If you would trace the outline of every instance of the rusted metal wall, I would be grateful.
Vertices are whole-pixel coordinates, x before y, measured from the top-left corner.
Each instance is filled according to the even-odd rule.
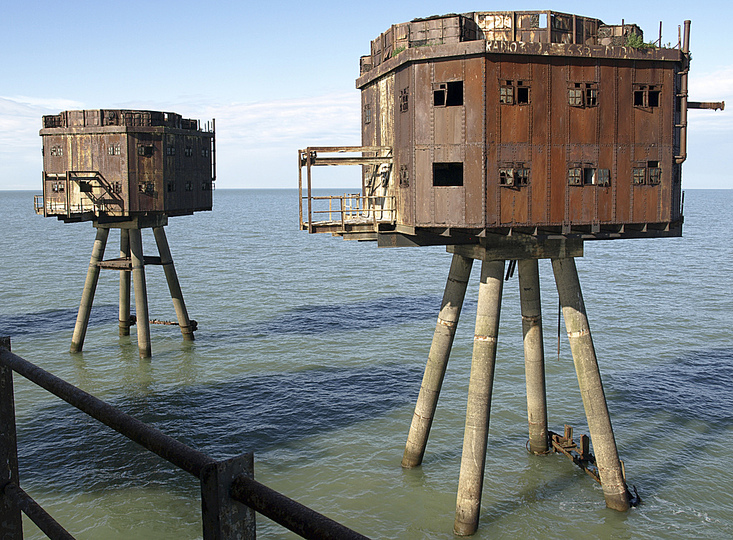
[[[676,71],[680,63],[668,61],[675,56],[660,50],[658,59],[627,58],[610,48],[599,48],[596,56],[584,55],[578,45],[553,45],[567,48],[549,55],[493,53],[490,46],[484,54],[434,56],[401,63],[398,69],[363,85],[363,105],[389,103],[388,114],[371,113],[373,126],[364,125],[364,144],[394,146],[397,183],[404,173],[409,180],[398,187],[398,224],[419,227],[485,228],[589,226],[670,223],[679,217],[680,167],[674,163]],[[434,164],[459,164],[464,172],[461,185],[434,185]],[[462,83],[461,105],[438,103],[435,94],[451,83]],[[501,183],[500,170],[528,169],[527,185],[506,186]],[[581,169],[581,184],[572,185],[569,169]],[[579,22],[592,27],[588,32],[597,32],[598,21],[590,19]],[[643,183],[635,183],[635,172],[643,169],[646,176]],[[394,118],[394,131],[384,124]],[[510,88],[513,102],[504,101]],[[583,100],[580,104],[572,102],[571,95]],[[400,105],[406,101],[408,109],[400,112]],[[572,30],[572,20],[563,23]]]
[[[126,217],[139,213],[189,214],[198,210],[210,210],[212,205],[212,171],[213,133],[199,129],[198,120],[184,119],[178,114],[149,111],[106,110],[65,111],[57,115],[45,116],[42,130],[44,165],[44,207],[46,215],[55,215],[66,220],[83,220],[104,217]]]

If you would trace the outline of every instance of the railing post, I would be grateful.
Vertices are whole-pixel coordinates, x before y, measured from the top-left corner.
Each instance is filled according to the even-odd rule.
[[[0,537],[4,540],[23,540],[21,511],[4,492],[8,484],[19,485],[17,451],[17,442],[15,420],[13,383],[12,370],[4,365],[0,364]],[[10,350],[10,337],[0,337],[0,347]]]
[[[307,185],[308,205],[307,203],[308,211],[308,232],[313,233],[312,209],[312,175],[311,171],[312,159],[310,147],[306,148],[307,153],[306,160]]]
[[[303,209],[302,198],[303,200],[302,191],[302,169],[303,165],[302,156],[302,150],[298,150],[298,174],[299,212],[300,230],[304,229],[303,228]]]
[[[254,478],[254,456],[252,452],[223,461],[209,464],[204,467],[201,474],[201,489],[203,532],[203,540],[255,540],[256,536],[255,519],[255,511],[243,504],[233,499],[230,495],[230,488],[234,479],[243,475],[250,478]]]

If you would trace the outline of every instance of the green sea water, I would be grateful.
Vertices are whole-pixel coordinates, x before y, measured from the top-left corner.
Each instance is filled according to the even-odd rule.
[[[151,326],[153,359],[139,359],[134,328],[131,337],[117,337],[118,273],[102,271],[83,354],[67,352],[95,233],[90,223],[66,224],[34,215],[32,192],[0,192],[0,334],[12,336],[13,352],[217,459],[254,451],[256,479],[372,538],[451,539],[472,345],[479,270],[474,268],[423,466],[403,471],[400,461],[452,256],[441,247],[388,249],[298,231],[297,194],[294,190],[218,190],[214,211],[171,219],[167,234],[190,316],[200,323],[195,343],[184,343],[176,327]],[[600,487],[561,455],[531,456],[526,451],[527,428],[521,324],[517,276],[505,283],[485,480],[477,539],[500,538],[729,538],[733,517],[733,298],[733,190],[686,192],[684,238],[587,242],[584,257],[577,262],[619,451],[643,504],[623,514],[606,509]],[[15,386],[21,486],[79,539],[180,539],[202,537],[198,482],[17,376]],[[549,421],[554,432],[571,423],[577,433],[588,433],[567,338],[557,347],[557,297],[548,260],[541,262]],[[175,320],[162,269],[146,267],[151,318]],[[258,515],[260,538],[294,538],[293,534]],[[106,257],[116,257],[118,236],[111,233]],[[147,254],[157,254],[150,231],[143,231]],[[26,538],[44,537],[26,520]]]

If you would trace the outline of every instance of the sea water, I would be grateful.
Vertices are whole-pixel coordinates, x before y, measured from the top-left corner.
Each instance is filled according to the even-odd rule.
[[[189,313],[199,324],[195,343],[185,343],[176,326],[151,326],[153,358],[140,360],[135,336],[117,337],[118,272],[102,271],[83,353],[68,352],[95,231],[89,223],[66,224],[34,215],[32,192],[0,192],[0,334],[11,336],[13,352],[218,460],[254,451],[257,480],[372,538],[451,539],[461,452],[479,273],[475,264],[423,465],[403,471],[400,462],[451,259],[442,247],[389,249],[298,231],[298,194],[293,190],[217,190],[214,211],[172,219],[166,230]],[[683,238],[587,242],[578,268],[620,455],[643,503],[623,514],[608,509],[599,486],[562,455],[533,456],[526,453],[527,425],[521,324],[517,276],[505,282],[480,525],[475,538],[728,538],[733,520],[733,264],[733,190],[686,191]],[[78,539],[176,539],[201,537],[199,482],[16,375],[15,390],[21,485]],[[558,339],[558,301],[549,261],[540,261],[550,430],[561,432],[565,423],[586,434],[586,422],[567,338]],[[147,266],[150,318],[176,320],[161,268]],[[258,515],[260,538],[294,538],[293,534]],[[105,257],[117,257],[120,239],[113,230]],[[143,233],[146,253],[158,254],[149,229]],[[26,538],[43,538],[39,530],[25,519]]]

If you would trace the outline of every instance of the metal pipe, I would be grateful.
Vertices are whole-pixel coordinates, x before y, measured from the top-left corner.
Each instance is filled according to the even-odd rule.
[[[688,101],[687,104],[688,109],[697,109],[720,110],[724,110],[725,102],[698,102]]]
[[[216,135],[215,120],[216,119],[212,118],[212,175],[212,185],[216,180]]]
[[[8,483],[3,490],[4,495],[11,499],[16,506],[48,537],[54,540],[74,540],[74,537],[63,527],[31,497],[15,483]],[[1,538],[5,539],[7,538],[4,534]]]
[[[520,296],[524,347],[527,396],[527,409],[529,428],[529,450],[535,454],[544,454],[549,451],[548,438],[547,404],[546,395],[544,356],[538,259],[522,259],[518,261]]]
[[[308,211],[308,232],[313,234],[312,200],[312,178],[311,167],[312,163],[311,154],[311,149],[306,147],[306,163],[307,185],[308,205],[307,203]]]
[[[130,245],[132,268],[132,276],[135,294],[138,345],[140,357],[147,358],[151,357],[151,345],[146,283],[144,267],[144,261],[142,237],[140,228],[130,229]]]
[[[629,498],[622,468],[619,458],[597,360],[584,304],[574,258],[552,259],[552,264],[574,362],[595,456],[606,504],[610,508],[620,511],[629,510]]]
[[[27,379],[140,445],[194,476],[200,478],[203,466],[216,462],[207,455],[188,446],[78,388],[5,349],[0,348],[0,363],[8,367]]]
[[[120,270],[119,297],[118,322],[119,332],[119,336],[128,336],[130,333],[130,304],[131,282],[131,273],[127,270]],[[129,236],[129,229],[120,228],[120,257],[126,259],[130,257]]]
[[[675,162],[680,165],[686,160],[687,154],[687,127],[688,93],[689,55],[690,30],[691,20],[684,20],[684,29],[682,49],[683,61],[683,68],[680,74],[680,122],[679,126],[680,144],[680,154],[675,157]]]
[[[98,227],[83,291],[79,309],[72,337],[72,342],[70,348],[70,352],[74,353],[82,351],[93,301],[98,281],[100,270],[98,264],[103,258],[110,229]]]
[[[469,385],[465,428],[457,496],[454,533],[462,536],[474,534],[478,527],[484,475],[493,383],[505,261],[483,261],[479,291],[472,363]]]
[[[302,537],[311,540],[365,540],[367,537],[346,527],[327,517],[244,475],[240,475],[232,483],[229,494],[236,500],[250,507]]]
[[[473,260],[454,253],[432,342],[420,390],[417,400],[401,464],[404,468],[412,468],[422,463],[432,423],[448,362],[473,263]]]
[[[154,227],[153,232],[156,242],[171,296],[181,332],[185,341],[194,341],[194,330],[191,324],[186,308],[181,289],[166,236],[164,227]]]

